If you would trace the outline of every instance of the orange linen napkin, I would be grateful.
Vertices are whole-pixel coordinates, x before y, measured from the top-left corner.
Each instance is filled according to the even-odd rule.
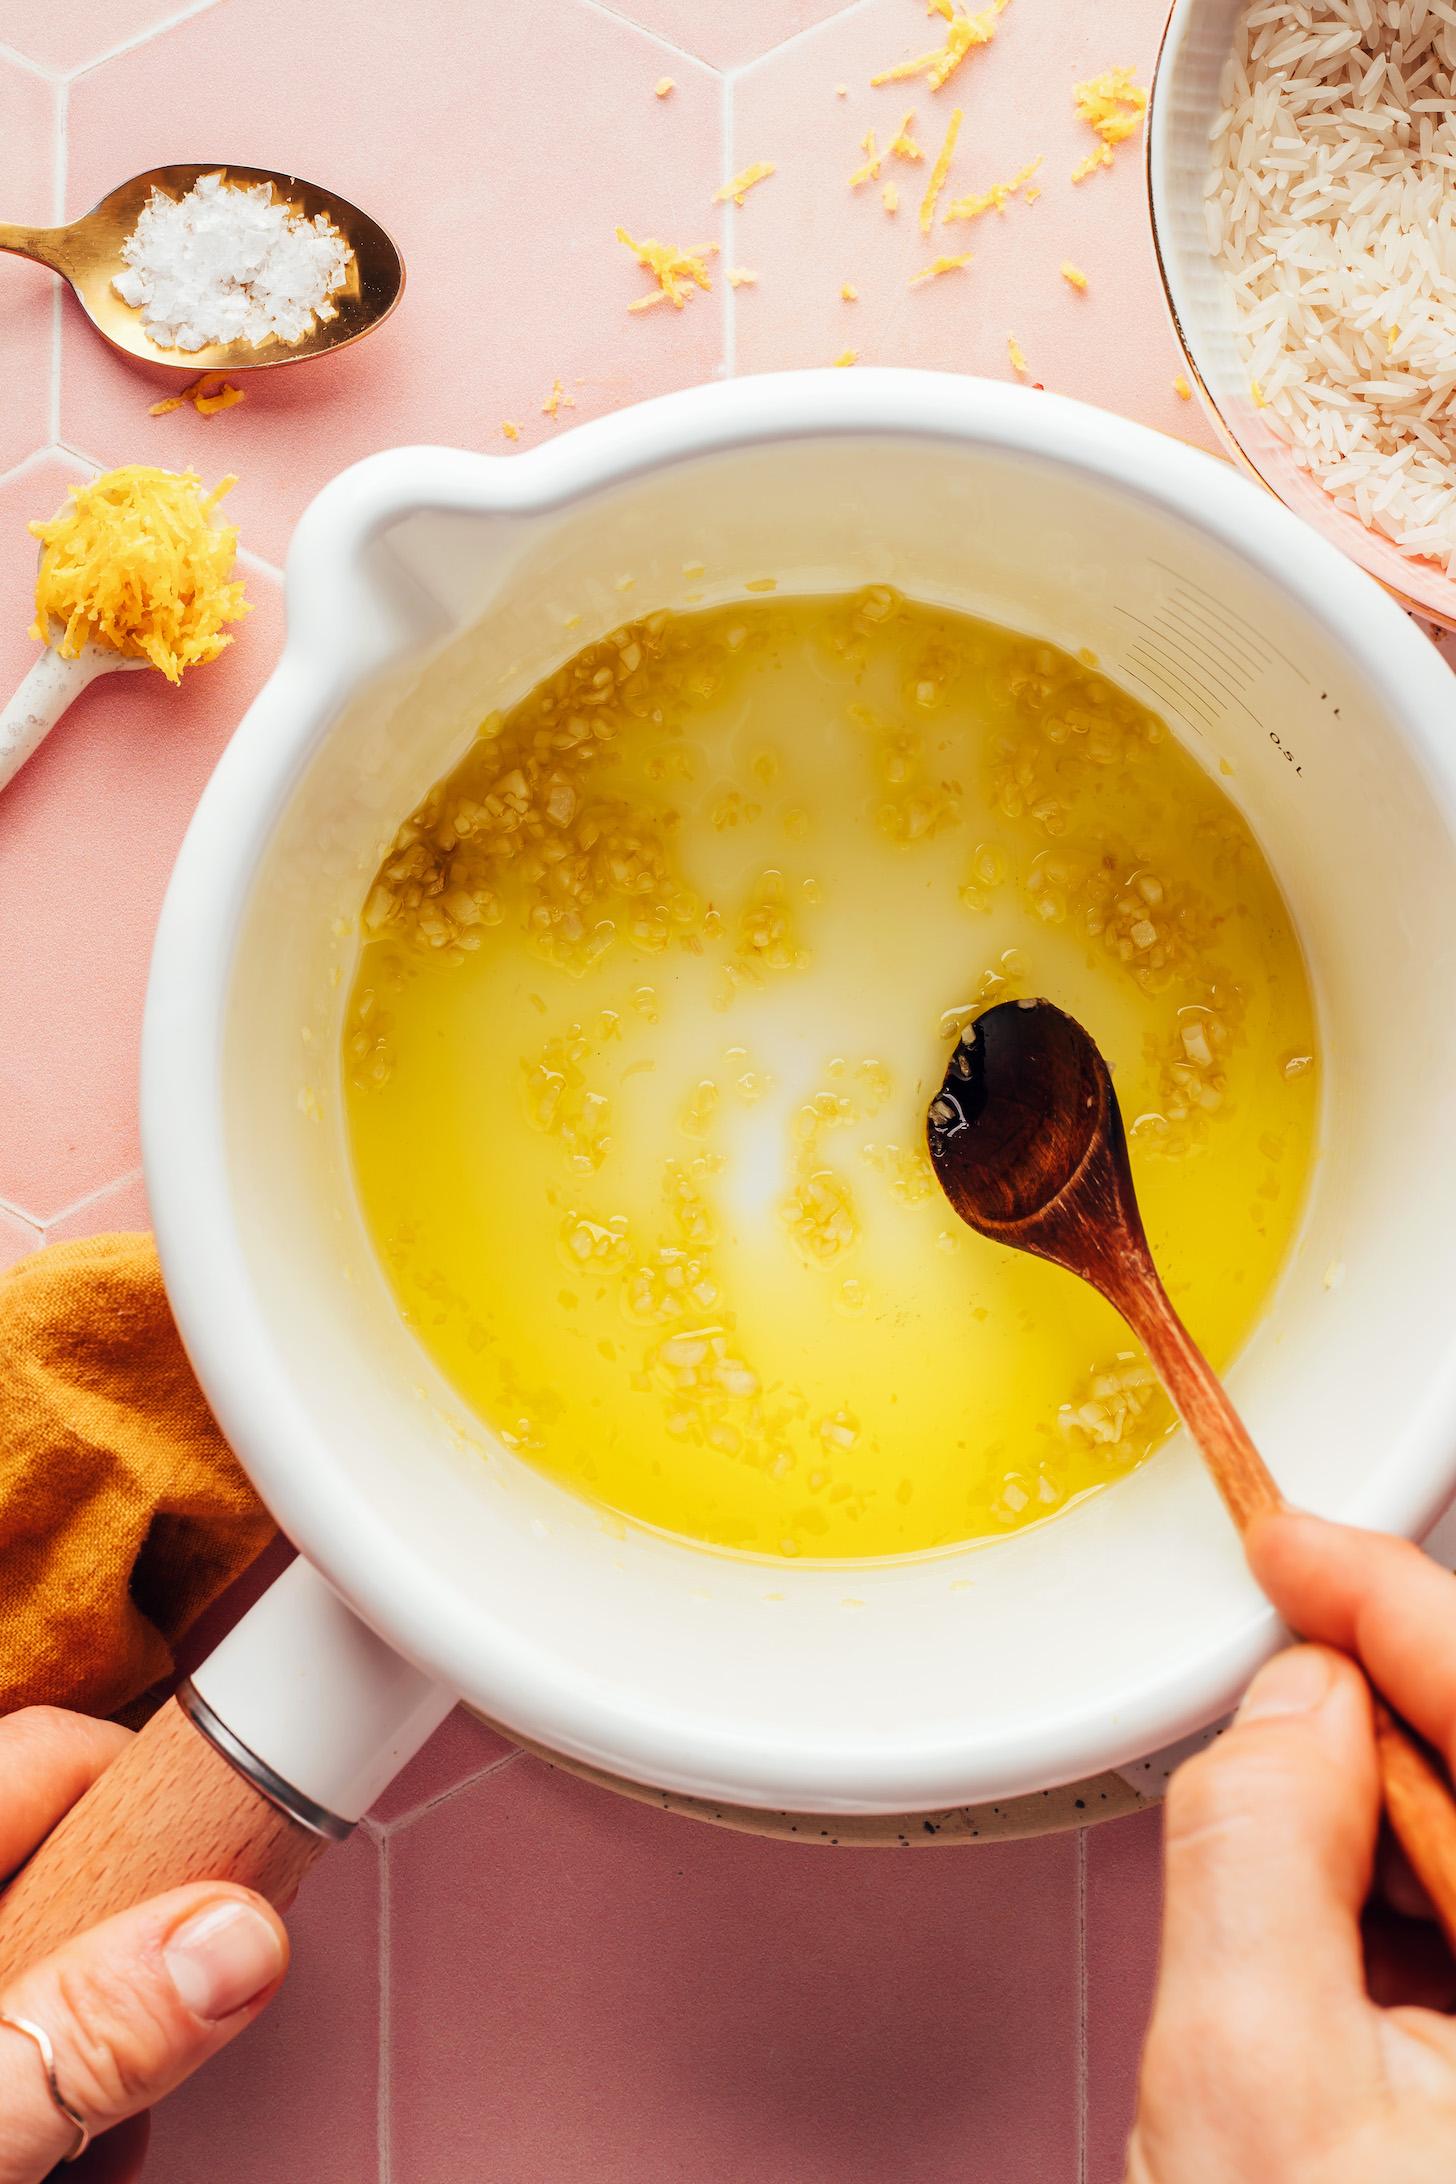
[[[100,1715],[116,1713],[172,1673],[172,1648],[211,1601],[257,1557],[274,1530],[205,1405],[174,1326],[150,1235],[112,1235],[42,1249],[0,1276],[0,1714],[33,1703],[54,1703]]]

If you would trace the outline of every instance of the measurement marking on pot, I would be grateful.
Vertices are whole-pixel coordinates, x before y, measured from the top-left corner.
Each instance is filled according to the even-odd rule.
[[[1150,557],[1151,563],[1171,579],[1175,599],[1191,611],[1196,608],[1212,621],[1215,629],[1228,641],[1236,629],[1240,640],[1258,655],[1277,657],[1308,687],[1310,679],[1294,660],[1271,640],[1260,636],[1247,621],[1230,613],[1225,605],[1174,568]]]
[[[1211,727],[1215,726],[1225,709],[1215,695],[1201,686],[1194,677],[1183,672],[1178,661],[1171,660],[1144,637],[1134,637],[1128,655],[1131,661],[1157,673],[1178,692],[1183,703],[1190,707]]]
[[[1241,628],[1236,632],[1217,610],[1187,596],[1175,585],[1169,596],[1168,606],[1186,618],[1188,626],[1198,629],[1227,652],[1242,658],[1247,671],[1252,677],[1267,671],[1272,665],[1274,656],[1261,648],[1259,642]]]
[[[1130,654],[1124,665],[1130,678],[1141,683],[1161,708],[1171,707],[1186,720],[1196,733],[1201,735],[1205,729],[1213,730],[1216,724],[1196,709],[1174,689],[1158,679],[1156,672],[1151,666],[1139,665]]]
[[[1117,613],[1150,635],[1136,641],[1145,646],[1155,657],[1164,659],[1170,672],[1181,674],[1220,711],[1219,701],[1194,672],[1195,666],[1229,698],[1255,717],[1238,689],[1205,663],[1201,655],[1194,655],[1184,632],[1175,625],[1170,632],[1122,607],[1118,607]]]

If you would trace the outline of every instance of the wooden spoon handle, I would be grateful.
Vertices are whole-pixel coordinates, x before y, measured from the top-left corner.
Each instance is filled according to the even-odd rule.
[[[1222,1385],[1182,1323],[1156,1276],[1119,1305],[1146,1347],[1162,1381],[1200,1450],[1241,1535],[1254,1514],[1273,1512],[1284,1505],[1279,1490]],[[1452,1949],[1456,1953],[1456,1802],[1449,1784],[1427,1747],[1374,1691],[1374,1714],[1378,1759],[1385,1810],[1392,1829],[1433,1906]]]
[[[1456,1801],[1429,1749],[1395,1716],[1376,1693],[1374,1711],[1377,1751],[1385,1810],[1392,1829],[1436,1913],[1450,1947],[1456,1954]]]
[[[1148,1273],[1126,1297],[1115,1300],[1147,1350],[1157,1373],[1203,1456],[1208,1469],[1241,1535],[1254,1515],[1274,1512],[1283,1506],[1283,1497],[1223,1386],[1183,1324],[1148,1261]]]

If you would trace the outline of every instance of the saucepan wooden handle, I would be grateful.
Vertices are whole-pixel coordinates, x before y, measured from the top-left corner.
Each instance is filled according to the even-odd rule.
[[[165,1705],[53,1832],[0,1896],[0,1989],[18,1972],[93,1924],[175,1886],[198,1880],[237,1881],[284,1907],[327,1842],[273,1805],[224,1759],[172,1700]]]

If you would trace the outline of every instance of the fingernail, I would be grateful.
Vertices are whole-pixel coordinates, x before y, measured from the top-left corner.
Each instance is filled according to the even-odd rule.
[[[164,1946],[164,1961],[181,2000],[198,2017],[214,2023],[229,2017],[273,1983],[283,1969],[283,1952],[275,1927],[253,1906],[233,1899],[212,1904],[177,1927]]]
[[[1328,1654],[1316,1647],[1300,1647],[1281,1654],[1263,1668],[1255,1678],[1238,1711],[1237,1720],[1246,1722],[1263,1718],[1314,1712],[1332,1689],[1332,1668]]]

